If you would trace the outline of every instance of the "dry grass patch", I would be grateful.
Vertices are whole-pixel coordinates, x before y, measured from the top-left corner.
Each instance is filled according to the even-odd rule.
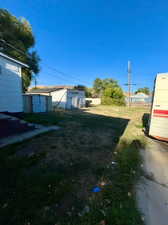
[[[24,224],[39,225],[57,224],[76,225],[83,224],[92,225],[104,223],[104,224],[127,225],[142,225],[141,217],[137,209],[133,193],[133,186],[138,176],[139,155],[134,144],[130,146],[134,136],[130,133],[132,129],[135,136],[140,129],[134,125],[141,122],[137,115],[130,116],[138,119],[128,124],[128,111],[124,108],[120,111],[118,107],[116,109],[102,106],[103,107],[91,108],[88,112],[84,111],[62,112],[47,114],[40,114],[39,121],[45,124],[58,124],[63,128],[61,129],[38,137],[18,145],[14,145],[0,152],[0,171],[1,179],[0,194],[2,198],[0,213],[0,224],[4,225],[9,224],[23,225]],[[114,152],[123,134],[130,140],[122,145],[125,151],[120,151],[116,155]],[[31,114],[26,116],[29,121],[37,122],[38,116]],[[92,192],[94,187],[100,187],[101,191],[97,193]],[[143,110],[139,111],[139,115],[143,113]],[[100,115],[103,110],[105,115]],[[128,196],[129,191],[132,196]],[[117,163],[112,164],[113,160]],[[133,174],[132,171],[138,171]]]

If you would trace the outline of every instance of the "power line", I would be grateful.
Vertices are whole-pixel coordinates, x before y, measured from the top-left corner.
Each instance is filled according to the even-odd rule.
[[[85,81],[80,80],[82,79],[77,78],[73,75],[71,75],[61,71],[54,67],[49,66],[45,64],[42,64],[45,66],[49,69],[55,72],[57,72],[57,73],[67,77],[68,75],[68,79],[73,79],[77,80],[80,84],[84,83],[88,85],[90,84]]]
[[[27,53],[26,53],[22,50],[15,47],[7,42],[3,39],[0,39],[0,41],[4,44],[5,44],[11,48],[12,48],[18,52],[25,56],[25,54],[28,58],[32,57]]]
[[[54,71],[64,76],[73,77],[71,78],[67,78],[69,79],[73,79],[78,80],[81,84],[86,83],[84,84],[88,83],[86,84],[89,85],[89,83],[83,81],[79,79],[72,75],[65,73],[61,71],[56,68],[51,67],[45,64],[42,65],[44,65],[49,69]],[[24,55],[25,57],[25,55],[30,58],[31,56],[26,53],[20,49],[17,48],[12,45],[3,39],[0,39],[0,41],[4,44],[5,44],[11,48]]]
[[[67,82],[67,81],[70,82],[71,82],[75,83],[75,82],[70,80],[70,79],[63,77],[60,76],[60,74],[52,74],[54,73],[50,74],[52,73],[46,73],[45,71],[45,75],[49,76],[53,78],[56,78],[61,79]],[[76,83],[76,84],[77,84],[78,83]]]
[[[46,77],[45,78],[49,77],[48,76],[52,78],[52,79],[56,78],[57,79],[58,77],[59,81],[60,81],[60,80],[64,82],[67,82],[69,85],[70,81],[68,79],[61,77],[57,74],[45,73]],[[37,80],[36,76],[32,77],[34,78],[34,83],[35,87],[39,86],[37,84]],[[77,85],[77,84],[78,83],[74,84]]]

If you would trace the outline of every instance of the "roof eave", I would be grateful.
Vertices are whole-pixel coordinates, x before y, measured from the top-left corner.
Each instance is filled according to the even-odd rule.
[[[30,67],[26,64],[21,62],[6,55],[0,52],[0,56],[1,56],[7,59],[20,65],[23,67],[29,68]]]

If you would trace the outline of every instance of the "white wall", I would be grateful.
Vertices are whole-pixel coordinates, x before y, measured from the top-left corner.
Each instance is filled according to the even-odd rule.
[[[101,98],[86,98],[86,100],[91,101],[91,105],[100,105],[101,103]]]
[[[55,91],[50,93],[50,94],[52,97],[52,103],[53,107],[56,106],[59,108],[63,108],[64,109],[66,108],[67,98],[67,89],[62,89]]]
[[[21,69],[21,66],[16,63],[15,63],[0,56],[0,65],[1,69],[0,76],[0,112],[4,111],[13,112],[21,112],[23,111],[23,107],[22,88]]]
[[[68,90],[67,99],[67,103],[66,107],[67,109],[80,108],[85,107],[85,93],[84,91],[76,90]]]

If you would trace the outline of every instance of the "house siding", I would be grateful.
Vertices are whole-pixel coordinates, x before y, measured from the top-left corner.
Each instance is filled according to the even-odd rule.
[[[0,68],[1,66],[0,75],[0,112],[6,111],[11,112],[21,112],[23,111],[23,107],[22,88],[21,69],[21,66],[16,63],[15,63],[0,56]]]

